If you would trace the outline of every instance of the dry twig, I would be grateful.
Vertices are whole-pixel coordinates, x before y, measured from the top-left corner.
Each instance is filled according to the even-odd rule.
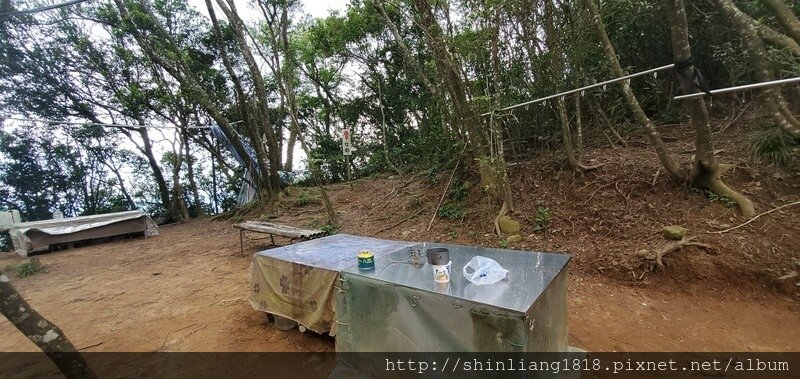
[[[408,217],[392,225],[377,231],[374,233],[377,234],[392,229],[397,226],[415,217],[420,214],[423,210],[424,209],[421,209],[416,212]]]
[[[591,194],[582,204],[582,205],[586,205],[594,196],[598,191],[610,185],[615,184],[613,183],[608,183],[599,187],[594,191]]]
[[[753,217],[747,221],[739,225],[726,229],[719,231],[709,231],[705,234],[722,234],[739,228],[747,225],[764,215],[792,206],[800,204],[800,201],[794,201],[796,202],[789,203],[772,209],[759,214]]]
[[[430,230],[438,212],[438,210],[441,206],[442,202],[443,202],[449,189],[455,174],[457,170],[463,156],[464,149],[459,156],[459,158],[453,170],[445,188],[439,201],[433,212],[427,231],[431,231]]]

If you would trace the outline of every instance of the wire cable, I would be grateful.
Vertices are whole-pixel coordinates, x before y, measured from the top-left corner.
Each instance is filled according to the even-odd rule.
[[[73,0],[67,2],[50,5],[26,10],[22,10],[4,13],[0,13],[0,17],[11,16],[36,13],[44,11],[62,8],[82,3],[91,0]]]

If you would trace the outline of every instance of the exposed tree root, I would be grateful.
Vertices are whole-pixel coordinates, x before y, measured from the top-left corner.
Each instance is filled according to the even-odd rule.
[[[737,203],[744,217],[749,218],[753,217],[755,214],[755,209],[751,200],[745,196],[727,186],[724,182],[717,178],[718,179],[713,179],[708,183],[704,187],[719,195],[726,197]]]
[[[594,165],[592,165],[588,166],[581,163],[578,163],[578,167],[584,172],[592,170],[597,169],[605,165],[605,163],[601,163]]]
[[[670,253],[681,249],[687,246],[694,246],[709,250],[714,250],[711,246],[706,244],[694,241],[694,237],[684,237],[679,241],[671,242],[663,246],[654,252],[647,251],[647,253],[640,255],[644,258],[651,262],[650,271],[660,270],[664,270],[663,257]]]
[[[498,237],[502,238],[503,236],[501,229],[499,225],[499,220],[500,218],[508,213],[508,209],[507,204],[506,202],[503,202],[501,209],[498,214],[495,218],[494,220],[495,232]]]

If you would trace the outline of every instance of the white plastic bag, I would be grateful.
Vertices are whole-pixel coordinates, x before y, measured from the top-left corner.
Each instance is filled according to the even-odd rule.
[[[499,282],[505,278],[509,271],[500,266],[500,264],[494,260],[483,256],[475,256],[464,266],[463,271],[464,277],[472,283],[477,285],[492,284]]]

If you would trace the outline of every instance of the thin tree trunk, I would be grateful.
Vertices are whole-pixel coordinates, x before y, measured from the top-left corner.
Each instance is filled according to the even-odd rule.
[[[660,160],[665,169],[673,179],[684,181],[688,180],[687,174],[682,170],[678,166],[668,151],[658,131],[642,109],[635,95],[630,87],[629,81],[620,81],[619,85],[622,91],[624,97],[630,109],[640,126],[644,129]],[[587,0],[587,7],[595,27],[595,31],[601,43],[602,48],[614,74],[618,77],[626,76],[618,60],[614,48],[609,39],[598,8],[594,0]]]
[[[284,81],[292,81],[294,70],[290,65],[294,64],[288,38],[288,28],[289,24],[287,4],[259,0],[257,3],[266,20],[268,28],[266,28],[272,47],[270,57],[260,49],[257,41],[253,39],[254,45],[261,56],[267,63],[274,76],[278,86],[282,86]],[[289,132],[289,136],[287,141],[285,162],[282,166],[283,170],[291,172],[293,168],[293,155],[297,137],[294,129],[291,125],[287,128]],[[286,97],[294,95],[279,91],[281,108],[285,109],[296,114],[295,103]],[[281,67],[280,53],[284,54],[284,62],[285,68]],[[278,7],[280,7],[280,18],[278,18]],[[290,122],[294,122],[294,118],[290,117]],[[282,135],[278,142],[282,143]]]
[[[218,197],[218,192],[216,166],[216,157],[212,152],[211,159],[211,165],[212,187],[212,194],[214,210],[214,214],[219,214]],[[216,150],[217,147],[215,143],[212,149]]]
[[[744,217],[751,218],[755,213],[754,206],[748,198],[731,189],[721,180],[719,166],[715,156],[708,111],[704,100],[701,96],[685,100],[689,111],[690,117],[695,129],[695,152],[694,165],[689,179],[694,183],[729,198],[738,204]],[[688,25],[683,0],[665,0],[669,23],[673,55],[676,62],[686,62],[691,60],[691,49],[689,43]],[[680,84],[684,93],[689,94],[697,92],[696,84],[689,79],[695,77],[695,67],[689,63],[676,69],[682,70],[678,76]]]
[[[576,126],[576,158],[579,162],[582,161],[583,156],[584,152],[582,127],[581,110],[580,94],[576,92],[575,97],[575,104]]]
[[[452,122],[452,115],[449,108],[444,100],[444,96],[441,89],[430,80],[425,74],[420,65],[403,39],[397,27],[391,19],[385,9],[382,2],[386,0],[372,0],[372,2],[384,19],[395,41],[403,59],[404,67],[412,72],[434,98],[442,114],[443,120],[446,120],[450,127],[456,134],[460,134],[460,127],[456,123]]]
[[[180,171],[183,161],[183,141],[181,137],[177,135],[178,143],[178,148],[173,151],[175,155],[175,162],[173,162],[172,179],[172,187],[173,203],[177,211],[180,215],[183,221],[188,221],[190,217],[186,206],[183,188],[180,182]]]
[[[467,88],[465,87],[453,58],[449,53],[441,27],[433,14],[431,6],[428,0],[414,0],[413,3],[417,18],[427,40],[432,50],[436,64],[440,66],[443,75],[442,79],[449,91],[459,122],[464,125],[472,152],[475,157],[489,157],[489,150],[486,134],[482,131],[479,116],[471,107],[467,99]]]
[[[592,116],[598,128],[601,132],[609,144],[609,145],[612,149],[616,149],[617,147],[614,142],[611,138],[594,112],[593,112]]]
[[[321,170],[319,166],[312,157],[311,150],[305,141],[303,133],[300,128],[300,122],[298,118],[298,109],[293,80],[295,65],[290,65],[295,60],[289,58],[291,54],[288,36],[288,20],[281,20],[280,43],[288,65],[280,71],[275,71],[283,73],[278,78],[277,82],[279,92],[289,105],[290,125],[290,137],[294,135],[308,159],[308,166],[313,181],[320,190],[322,198],[328,217],[328,223],[334,226],[338,224],[338,218],[327,191],[323,183]],[[319,93],[319,83],[315,82],[314,83]],[[278,46],[278,41],[273,38],[274,43]],[[288,145],[293,146],[294,142]],[[282,11],[286,12],[285,7]],[[324,97],[320,97],[325,101]]]
[[[271,200],[280,190],[280,186],[278,174],[278,166],[282,160],[280,158],[282,152],[278,151],[275,131],[271,126],[268,109],[269,104],[266,87],[260,70],[245,37],[244,25],[238,14],[233,0],[216,0],[219,6],[228,19],[239,49],[248,68],[258,102],[258,110],[263,127],[251,135],[253,147],[260,167],[268,173],[266,183],[268,187],[266,192],[271,196],[267,200]],[[263,147],[261,135],[262,131],[266,139],[267,149]]]
[[[170,191],[162,172],[161,168],[158,163],[153,152],[152,143],[144,126],[138,129],[139,134],[143,141],[143,150],[150,166],[160,194],[162,205],[168,213],[169,218],[172,220],[180,220],[180,215],[175,213],[175,208],[171,200]],[[143,120],[139,120],[139,125],[144,125]]]
[[[498,123],[493,115],[490,121],[490,133],[494,134],[493,138],[490,138],[490,143],[494,144],[495,155],[502,174],[501,181],[504,188],[501,193],[503,197],[503,204],[496,220],[508,212],[514,212],[515,206],[508,179],[505,158],[504,140],[502,123]],[[499,54],[500,34],[500,3],[488,3],[493,5],[493,30],[491,51],[493,91],[494,109],[500,109],[501,79],[500,74],[501,66]],[[509,141],[511,141],[511,136],[509,132]]]
[[[203,216],[203,211],[198,188],[194,173],[194,165],[195,159],[191,156],[190,141],[188,134],[188,130],[184,129],[183,132],[183,141],[184,151],[187,167],[187,177],[189,181],[193,197],[195,212],[197,217]]]
[[[389,168],[394,171],[398,173],[398,175],[403,175],[402,171],[392,162],[389,156],[388,149],[387,137],[386,118],[381,87],[380,78],[377,83],[379,107],[381,115],[382,143],[383,147],[384,158],[386,161]]]
[[[552,0],[546,0],[544,4],[544,23],[546,43],[550,54],[551,69],[550,76],[552,83],[559,83],[562,75],[563,67],[563,61],[561,45],[556,34],[556,30],[554,22],[554,5]],[[585,166],[581,164],[580,160],[575,153],[569,122],[569,118],[565,102],[564,96],[557,98],[557,106],[561,127],[564,149],[571,168],[575,171],[580,172],[600,167],[602,164],[594,166]],[[553,88],[558,90],[558,86],[554,84]]]
[[[775,80],[775,76],[769,62],[767,52],[753,25],[749,23],[745,14],[739,10],[731,0],[713,0],[716,7],[731,23],[741,38],[751,62],[755,77],[762,82]],[[779,87],[764,87],[762,91],[762,103],[768,109],[773,120],[779,127],[790,134],[800,138],[800,121],[791,113]]]
[[[564,148],[566,154],[571,168],[575,171],[580,172],[581,170],[580,164],[575,155],[571,138],[571,133],[569,123],[569,118],[566,107],[565,102],[563,97],[559,97],[557,100],[557,107],[561,126]]]
[[[117,179],[119,183],[119,188],[129,205],[129,210],[134,210],[138,208],[135,202],[132,197],[127,190],[120,172],[118,166],[109,158],[109,162],[102,162],[110,169]]]
[[[67,379],[94,379],[98,377],[89,366],[83,357],[65,335],[59,327],[53,324],[32,308],[11,283],[7,275],[0,273],[0,312],[22,333],[42,350],[53,362]]]
[[[291,172],[293,171],[294,148],[297,140],[297,136],[294,128],[291,128],[288,139],[286,147],[287,151],[286,153],[286,157],[284,165],[284,171]]]
[[[467,99],[467,90],[456,68],[457,64],[454,57],[449,54],[442,30],[432,11],[430,4],[427,0],[414,0],[413,4],[416,18],[433,53],[434,59],[441,72],[455,109],[458,120],[464,126],[467,133],[467,139],[473,156],[479,160],[479,171],[482,184],[491,198],[500,199],[504,202],[511,197],[510,189],[507,182],[505,162],[500,158],[491,156],[490,148],[487,137],[482,128],[479,114],[472,108]]]
[[[237,154],[245,161],[245,165],[250,171],[255,183],[266,183],[268,175],[268,170],[262,166],[262,170],[251,170],[254,164],[244,147],[242,139],[201,85],[199,80],[183,58],[180,52],[181,48],[155,16],[150,8],[144,3],[138,3],[137,11],[143,11],[148,15],[149,25],[142,25],[140,18],[131,17],[126,4],[123,0],[114,0],[115,5],[122,17],[122,21],[131,27],[130,31],[139,46],[145,54],[153,63],[166,71],[180,83],[185,95],[197,104],[204,108],[211,118],[217,123]],[[167,43],[156,48],[151,39],[146,36],[152,32],[165,38]],[[254,134],[252,130],[248,131],[252,140],[260,139],[260,134]],[[172,54],[168,60],[164,55],[161,49],[166,49]],[[270,189],[268,185],[260,185],[256,187]]]
[[[602,124],[603,125],[610,130],[612,134],[619,143],[626,147],[628,146],[627,141],[619,134],[617,130],[608,118],[606,113],[599,102],[596,98],[592,96],[589,100],[589,104],[594,113],[595,117],[599,117]]]
[[[780,24],[795,41],[796,43],[800,44],[800,21],[793,13],[791,8],[781,0],[761,0],[767,8],[769,8],[776,17]]]

